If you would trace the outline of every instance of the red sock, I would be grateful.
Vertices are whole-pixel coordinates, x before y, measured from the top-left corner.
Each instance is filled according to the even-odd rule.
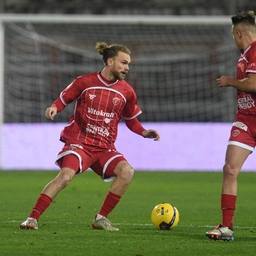
[[[43,213],[49,206],[51,204],[52,200],[50,197],[45,194],[41,194],[38,198],[38,199],[30,215],[28,216],[37,220],[39,219],[39,218]]]
[[[119,202],[121,198],[122,197],[111,192],[110,191],[107,195],[101,208],[99,214],[104,216],[107,217],[108,215],[115,207]]]
[[[223,194],[221,196],[221,200],[222,218],[222,224],[223,226],[227,226],[231,228],[233,228],[234,211],[235,211],[236,200],[237,196],[233,195]]]

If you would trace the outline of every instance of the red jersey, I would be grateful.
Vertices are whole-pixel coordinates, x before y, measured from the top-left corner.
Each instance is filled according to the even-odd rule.
[[[240,80],[246,78],[248,73],[252,73],[256,74],[256,41],[254,41],[240,56],[237,66],[237,73],[236,77]],[[250,93],[239,91],[237,91],[238,112],[240,113],[247,114],[256,114],[256,93]]]
[[[79,142],[83,144],[90,145],[102,148],[114,148],[114,143],[116,140],[118,128],[118,124],[122,118],[129,120],[135,118],[142,112],[137,103],[137,97],[132,87],[125,80],[118,80],[110,82],[103,78],[99,72],[98,72],[78,77],[65,89],[61,92],[59,98],[55,100],[52,105],[56,106],[59,112],[65,108],[65,106],[76,100],[74,113],[70,118],[68,125],[64,129],[60,135],[67,140]]]

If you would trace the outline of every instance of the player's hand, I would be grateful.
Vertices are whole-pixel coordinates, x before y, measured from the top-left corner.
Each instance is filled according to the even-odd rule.
[[[150,129],[148,130],[143,131],[142,136],[143,134],[143,137],[147,138],[151,138],[149,139],[153,138],[155,142],[156,141],[159,141],[160,139],[160,135],[156,130]]]
[[[230,86],[229,79],[231,78],[227,76],[221,76],[220,78],[216,79],[217,83],[219,87],[225,87]]]
[[[54,120],[54,117],[57,113],[57,108],[58,107],[52,106],[48,108],[47,108],[45,112],[45,116],[49,119]]]

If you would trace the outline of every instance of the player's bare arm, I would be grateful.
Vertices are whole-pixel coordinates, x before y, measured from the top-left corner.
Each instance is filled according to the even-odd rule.
[[[144,130],[142,134],[143,136],[143,137],[147,138],[151,138],[149,139],[153,138],[155,142],[156,141],[159,141],[160,139],[160,135],[156,130],[150,129],[148,130]]]
[[[49,119],[54,120],[54,117],[57,113],[57,107],[56,106],[52,106],[48,108],[47,108],[45,112],[45,116]]]
[[[237,90],[246,92],[251,93],[255,93],[256,91],[256,74],[254,74],[250,73],[249,75],[248,73],[248,77],[241,80],[236,79],[228,76],[221,76],[221,77],[217,79],[218,86],[221,87],[226,87],[231,86],[237,89]]]

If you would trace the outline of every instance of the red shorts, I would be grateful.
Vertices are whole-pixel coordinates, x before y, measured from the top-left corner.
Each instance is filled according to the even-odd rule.
[[[236,145],[249,150],[253,152],[254,149],[256,145],[256,115],[247,115],[239,113],[238,113],[235,121],[233,124],[231,131],[229,140],[228,145]]]
[[[102,178],[106,181],[109,181],[115,178],[114,170],[120,161],[127,161],[122,154],[114,149],[98,149],[90,146],[86,146],[75,143],[74,144],[66,143],[63,148],[59,153],[57,157],[56,163],[60,168],[67,167],[73,169],[78,173],[84,172],[90,168]]]

